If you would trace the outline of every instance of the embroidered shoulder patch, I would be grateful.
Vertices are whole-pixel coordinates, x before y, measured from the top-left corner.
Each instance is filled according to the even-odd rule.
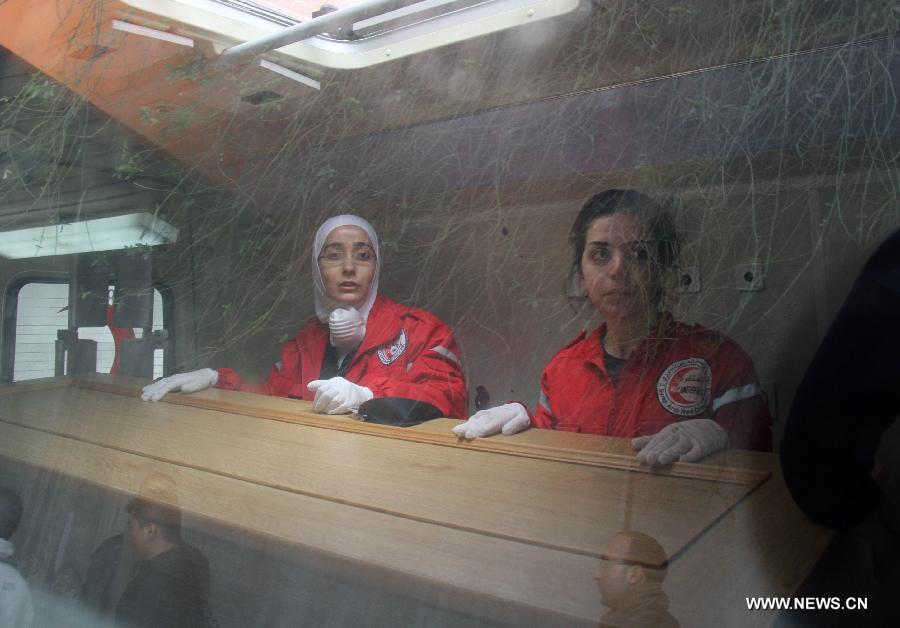
[[[377,349],[377,353],[379,360],[386,366],[392,363],[404,353],[407,347],[407,337],[405,330],[401,329],[399,336],[389,345],[383,345]]]
[[[708,405],[711,392],[711,370],[708,363],[700,358],[689,358],[671,364],[664,370],[657,382],[656,388],[659,401],[670,413],[680,416],[696,416],[702,413]]]

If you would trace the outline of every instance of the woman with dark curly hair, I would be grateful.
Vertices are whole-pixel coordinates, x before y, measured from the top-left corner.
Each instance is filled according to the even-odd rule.
[[[750,357],[731,339],[711,329],[678,322],[661,309],[665,273],[675,265],[679,243],[667,207],[634,190],[608,190],[589,199],[578,215],[569,235],[574,254],[572,269],[587,296],[604,320],[590,336],[583,333],[553,357],[542,374],[540,400],[533,417],[517,402],[479,412],[453,430],[466,438],[482,437],[497,433],[511,434],[532,425],[541,428],[632,438],[640,459],[649,464],[666,464],[676,461],[695,461],[726,447],[771,451],[770,415]]]

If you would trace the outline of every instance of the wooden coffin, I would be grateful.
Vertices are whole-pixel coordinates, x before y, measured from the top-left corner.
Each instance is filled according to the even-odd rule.
[[[376,591],[382,601],[394,596],[448,609],[489,624],[595,626],[605,611],[593,577],[611,537],[625,529],[641,531],[658,540],[669,558],[664,587],[670,598],[670,613],[684,625],[760,625],[775,617],[747,610],[745,596],[790,595],[827,544],[829,533],[809,523],[790,501],[774,455],[727,451],[699,464],[676,464],[659,471],[640,466],[627,440],[532,429],[516,436],[460,441],[449,430],[456,422],[444,418],[406,429],[313,414],[307,402],[218,390],[171,396],[156,404],[140,402],[138,380],[99,376],[9,385],[0,389],[0,469],[6,477],[24,478],[22,467],[76,480],[128,499],[149,475],[163,473],[175,480],[178,504],[195,526],[233,530],[236,537],[266,539],[308,568],[342,573],[342,578]],[[213,582],[220,598],[229,598],[229,569],[223,568]],[[30,484],[18,487],[33,504],[41,495],[28,495]],[[215,577],[217,557],[209,556]]]

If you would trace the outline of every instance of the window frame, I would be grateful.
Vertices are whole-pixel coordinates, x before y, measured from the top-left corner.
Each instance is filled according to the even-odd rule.
[[[15,276],[7,285],[3,295],[3,311],[0,323],[0,384],[14,384],[16,337],[17,318],[20,292],[26,285],[33,283],[60,284],[71,285],[71,274],[64,271],[44,271],[37,273],[26,273]],[[162,329],[166,331],[168,336],[168,348],[163,357],[163,376],[170,375],[175,361],[174,317],[175,313],[174,295],[170,285],[154,282],[152,286],[154,290],[158,291],[162,300]],[[115,286],[115,281],[111,280],[109,284]]]
[[[319,35],[264,53],[276,61],[341,70],[360,69],[478,37],[570,13],[581,6],[581,0],[485,0],[466,7],[440,14],[406,26],[387,28],[354,41],[333,39]],[[122,0],[123,4],[137,11],[175,22],[173,31],[193,38],[211,40],[217,51],[279,32],[286,28],[257,16],[207,0]],[[372,21],[380,16],[373,16],[353,23]],[[134,20],[134,15],[122,18]]]

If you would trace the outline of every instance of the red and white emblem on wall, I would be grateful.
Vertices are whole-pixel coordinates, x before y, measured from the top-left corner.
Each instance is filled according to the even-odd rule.
[[[659,401],[669,412],[681,416],[697,416],[705,410],[709,402],[711,390],[711,370],[708,363],[704,360],[699,358],[690,358],[670,364],[663,372],[657,382],[656,388]]]
[[[401,329],[401,332],[395,341],[389,345],[382,345],[377,351],[378,359],[385,365],[389,365],[393,362],[405,352],[407,345],[407,338],[405,330]]]

